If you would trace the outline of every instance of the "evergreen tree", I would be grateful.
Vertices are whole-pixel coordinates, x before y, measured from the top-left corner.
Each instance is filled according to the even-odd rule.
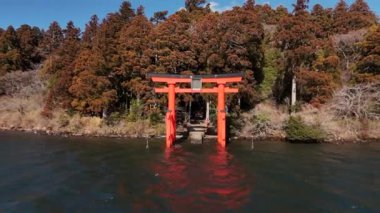
[[[206,2],[206,0],[185,0],[185,7],[189,12],[193,12],[191,11],[202,9],[202,7]]]
[[[159,12],[155,12],[153,17],[149,20],[152,22],[156,25],[157,25],[162,22],[168,19],[166,18],[168,17],[166,17],[168,13],[168,11],[157,11]]]
[[[361,58],[360,58],[358,63],[357,70],[359,73],[365,73],[377,75],[380,75],[380,25],[375,25],[377,26],[372,27],[369,32],[366,36],[365,40],[360,44],[361,52]]]
[[[283,60],[283,74],[278,77],[275,91],[276,97],[279,102],[283,101],[285,97],[289,97],[291,89],[291,84],[296,73],[302,70],[307,70],[311,68],[316,56],[316,47],[318,44],[318,40],[316,36],[319,34],[317,25],[313,22],[311,17],[307,10],[307,1],[299,0],[295,6],[294,4],[294,15],[289,17],[285,17],[281,20],[275,37],[276,39],[276,46],[285,53]]]
[[[102,116],[106,114],[107,110],[110,108],[111,104],[115,102],[117,97],[116,91],[112,89],[112,85],[107,76],[104,76],[102,64],[103,64],[102,57],[98,52],[87,49],[83,49],[77,58],[74,63],[74,76],[71,84],[68,89],[73,98],[71,102],[71,107],[77,110],[83,114],[86,114]]]
[[[308,6],[309,0],[297,0],[296,4],[293,4],[294,9],[293,13],[296,15],[299,15],[301,13],[305,13],[308,8]]]
[[[121,56],[121,66],[117,73],[126,96],[136,98],[138,102],[148,94],[152,89],[148,85],[148,80],[145,79],[151,60],[151,51],[150,36],[153,29],[152,23],[145,17],[143,13],[139,13],[136,17],[134,17],[128,25],[124,26],[120,33],[118,54]],[[132,100],[126,100],[127,104]]]
[[[244,9],[252,10],[255,9],[255,0],[246,0],[246,1],[243,6]]]
[[[321,37],[326,38],[332,34],[333,32],[332,27],[333,29],[333,21],[332,17],[331,10],[327,9],[325,9],[319,4],[315,4],[311,12],[312,17],[312,21],[317,25],[320,30],[320,35],[317,36]]]
[[[71,103],[71,96],[68,90],[72,82],[72,79],[74,75],[74,71],[73,73],[75,63],[74,62],[79,52],[80,48],[80,29],[75,27],[73,22],[69,21],[66,27],[63,31],[63,39],[62,43],[57,50],[57,57],[53,59],[54,69],[49,69],[49,74],[51,74],[51,81],[55,83],[52,85],[49,92],[48,97],[43,113],[43,115],[50,116],[52,110],[55,103],[64,108],[69,108]]]
[[[94,44],[95,37],[97,33],[99,26],[99,20],[97,16],[95,15],[94,14],[91,18],[91,20],[87,23],[85,27],[85,31],[83,32],[82,41],[84,46],[88,47],[92,47]]]
[[[42,53],[41,54],[45,57],[46,57],[51,54],[56,50],[59,48],[62,43],[63,39],[63,32],[59,24],[55,21],[51,23],[48,29],[44,34],[43,37],[41,44]]]
[[[355,2],[350,6],[349,11],[349,18],[348,25],[350,28],[350,30],[357,30],[362,28],[369,27],[374,24],[376,23],[376,17],[374,13],[370,10],[368,4],[363,0],[355,0]]]
[[[340,0],[338,4],[335,7],[333,12],[334,24],[333,23],[335,33],[345,33],[349,31],[348,26],[348,21],[349,17],[348,10],[348,6],[345,0]]]
[[[16,32],[13,26],[9,26],[2,34],[0,38],[0,75],[2,75],[6,73],[7,72],[13,71],[21,69],[22,61],[22,57],[20,51],[19,40]]]
[[[19,45],[21,57],[21,69],[25,71],[33,68],[33,65],[40,62],[41,58],[39,55],[38,50],[37,48],[40,42],[41,38],[41,33],[39,29],[37,28],[33,28],[28,25],[23,25],[16,31],[19,41]]]

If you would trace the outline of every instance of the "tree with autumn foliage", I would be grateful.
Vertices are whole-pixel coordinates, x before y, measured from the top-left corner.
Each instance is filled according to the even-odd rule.
[[[304,0],[298,0],[294,7],[293,16],[283,18],[280,23],[277,34],[277,47],[285,53],[282,63],[283,69],[283,74],[278,77],[275,91],[278,92],[277,100],[282,101],[286,97],[290,97],[293,79],[295,76],[298,86],[297,90],[298,96],[301,100],[312,104],[318,106],[326,102],[331,97],[335,82],[340,80],[334,80],[337,73],[337,67],[339,63],[339,59],[334,51],[329,48],[331,44],[327,38],[330,33],[328,25],[330,22],[328,12],[318,5],[313,8],[312,15],[307,12],[308,5],[308,1]]]
[[[276,92],[278,101],[282,101],[290,95],[291,85],[292,80],[297,72],[303,69],[307,69],[312,66],[312,64],[316,57],[315,46],[317,46],[318,41],[316,36],[318,28],[313,22],[310,15],[307,10],[308,6],[308,0],[298,0],[294,7],[293,15],[281,19],[276,36],[276,46],[285,53],[282,64],[283,64],[283,73],[277,80]]]
[[[99,20],[97,16],[95,15],[93,15],[88,23],[86,24],[85,29],[82,36],[82,42],[84,46],[84,48],[91,48],[94,46],[95,40],[96,37],[98,32],[99,26]]]
[[[116,91],[112,89],[112,85],[108,78],[104,75],[103,70],[102,64],[103,64],[102,58],[97,52],[93,52],[89,49],[83,49],[75,61],[74,74],[71,85],[68,89],[73,98],[71,105],[74,109],[84,114],[97,115],[101,116],[105,116],[110,105],[116,101]]]
[[[121,59],[121,65],[116,73],[121,82],[126,97],[131,97],[137,99],[138,104],[142,98],[145,102],[150,98],[152,89],[149,85],[149,82],[146,78],[146,74],[150,72],[154,72],[155,70],[150,69],[151,58],[153,57],[151,47],[150,36],[153,29],[153,25],[146,17],[143,11],[143,7],[140,6],[135,17],[133,17],[129,24],[125,25],[122,29],[120,33],[118,49],[118,53]],[[128,106],[131,100],[127,98],[127,104]]]
[[[349,8],[349,16],[348,23],[347,23],[351,31],[352,30],[358,30],[367,27],[369,27],[376,23],[377,21],[376,15],[371,11],[368,5],[365,1],[366,0],[355,0],[355,1]]]
[[[49,92],[43,114],[47,116],[50,116],[53,106],[57,106],[65,108],[69,107],[71,103],[71,96],[68,90],[69,86],[70,87],[73,76],[74,65],[74,61],[79,53],[80,47],[80,29],[75,27],[73,21],[68,22],[66,27],[63,31],[63,38],[62,43],[56,51],[56,56],[50,61],[45,62],[44,66],[47,66],[46,70],[46,74],[49,76],[51,84],[50,86],[51,88]],[[51,64],[55,64],[52,67]]]
[[[8,72],[17,70],[21,68],[21,59],[22,61],[19,45],[20,45],[19,40],[17,36],[16,30],[12,27],[14,26],[9,26],[2,34],[0,38],[0,75],[3,75]]]
[[[376,80],[380,80],[380,25],[374,25],[369,31],[365,37],[365,40],[360,43],[359,46],[361,51],[361,55],[357,64],[356,71],[360,74],[357,79],[368,79],[365,81],[373,81],[370,79]]]
[[[64,37],[62,29],[58,23],[58,22],[55,21],[51,23],[47,31],[44,33],[40,46],[42,54],[45,58],[50,55],[59,48],[62,43]]]
[[[328,9],[323,8],[323,6],[319,4],[315,4],[317,5],[314,5],[312,10],[311,13],[313,23],[315,23],[320,29],[321,36],[325,38],[333,34],[333,15],[332,10],[327,8]]]
[[[150,20],[150,21],[156,25],[158,25],[158,24],[167,20],[168,11],[166,9],[165,11],[161,11],[155,12],[153,16]]]
[[[358,30],[366,27],[370,27],[372,25],[377,22],[375,14],[370,10],[368,4],[363,0],[357,0],[350,6],[348,6],[345,0],[340,0],[334,9],[333,13],[334,21],[333,26],[334,24],[334,32],[342,34],[343,33],[348,33],[349,31]]]
[[[258,23],[259,18],[255,14],[253,9],[247,8],[236,8],[220,15],[212,13],[208,14],[199,20],[192,37],[193,41],[192,48],[195,53],[197,62],[198,72],[215,73],[226,73],[243,72],[247,75],[244,82],[241,86],[241,90],[240,97],[242,101],[240,102],[244,107],[251,106],[257,99],[257,95],[254,91],[254,86],[262,81],[264,76],[262,72],[263,64],[263,51],[261,46],[264,36],[262,25]]]

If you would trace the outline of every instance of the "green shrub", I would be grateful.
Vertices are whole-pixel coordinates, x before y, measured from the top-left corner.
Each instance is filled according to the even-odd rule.
[[[60,114],[58,119],[58,123],[61,128],[64,127],[68,126],[70,122],[70,118],[69,115],[65,114],[67,113],[64,113]]]
[[[135,122],[142,119],[142,107],[143,107],[141,103],[140,102],[136,100],[132,100],[131,103],[129,112],[126,118],[126,121],[129,122]]]
[[[215,107],[216,106],[210,105],[210,112],[209,116],[210,122],[211,124],[216,126],[217,124],[217,111]]]
[[[265,136],[268,130],[272,128],[271,121],[269,115],[265,113],[259,113],[255,115],[249,120],[252,126],[252,129],[250,130],[253,136]]]
[[[297,116],[296,117],[292,116],[291,116],[288,121],[285,127],[285,129],[287,136],[287,140],[294,142],[321,142],[325,139],[326,135],[326,134],[319,126],[315,125],[308,125],[304,123],[301,117]]]
[[[149,123],[154,126],[160,123],[164,123],[164,121],[163,117],[160,112],[152,112],[149,116]]]
[[[119,112],[112,112],[109,116],[105,118],[105,121],[106,125],[113,126],[111,125],[116,125],[118,123],[123,119],[123,115]]]
[[[262,95],[265,98],[270,95],[272,94],[272,89],[279,74],[279,68],[277,63],[276,62],[281,56],[279,50],[272,48],[268,47],[265,51],[265,64],[263,68],[264,75],[264,79],[262,83],[260,84],[259,91]]]

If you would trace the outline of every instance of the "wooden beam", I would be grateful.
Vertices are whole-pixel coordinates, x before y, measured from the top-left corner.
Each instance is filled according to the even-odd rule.
[[[182,88],[176,87],[175,89],[175,93],[218,93],[218,89],[217,87],[211,88],[205,88],[198,90],[194,90],[190,88]],[[239,90],[236,88],[234,88],[226,87],[224,90],[225,93],[238,93]],[[168,87],[163,87],[165,88],[155,88],[155,92],[158,93],[168,93],[169,91]]]
[[[242,81],[242,77],[228,77],[224,78],[201,78],[201,82],[204,83],[211,83],[224,84],[234,82],[240,82]],[[152,77],[152,81],[154,82],[158,82],[171,84],[182,83],[191,83],[193,79],[189,78],[176,78],[158,77]]]

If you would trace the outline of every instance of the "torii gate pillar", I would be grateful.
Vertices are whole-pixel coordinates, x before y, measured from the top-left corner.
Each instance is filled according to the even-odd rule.
[[[227,135],[226,128],[226,113],[225,108],[226,110],[225,103],[225,85],[223,84],[219,84],[218,87],[218,96],[217,115],[217,125],[218,143],[224,148],[226,145],[226,133]]]
[[[166,147],[168,148],[172,146],[173,145],[176,138],[176,124],[175,101],[175,83],[171,83],[169,84],[168,85],[168,111],[166,114],[166,120],[165,118],[166,124]]]
[[[176,93],[217,93],[218,97],[217,114],[217,124],[218,144],[225,149],[226,145],[226,137],[227,132],[226,126],[225,93],[238,93],[238,89],[226,87],[226,83],[239,82],[242,80],[242,73],[233,74],[211,75],[183,75],[163,74],[155,73],[153,74],[148,74],[148,78],[151,78],[153,82],[167,83],[167,87],[161,88],[155,88],[155,93],[168,93],[168,110],[165,117],[166,127],[166,147],[169,148],[174,144],[176,137],[176,120],[175,97]],[[192,88],[184,88],[176,87],[177,83],[192,83]],[[219,86],[212,88],[202,88],[202,83],[215,83]],[[193,85],[199,85],[196,87]]]

